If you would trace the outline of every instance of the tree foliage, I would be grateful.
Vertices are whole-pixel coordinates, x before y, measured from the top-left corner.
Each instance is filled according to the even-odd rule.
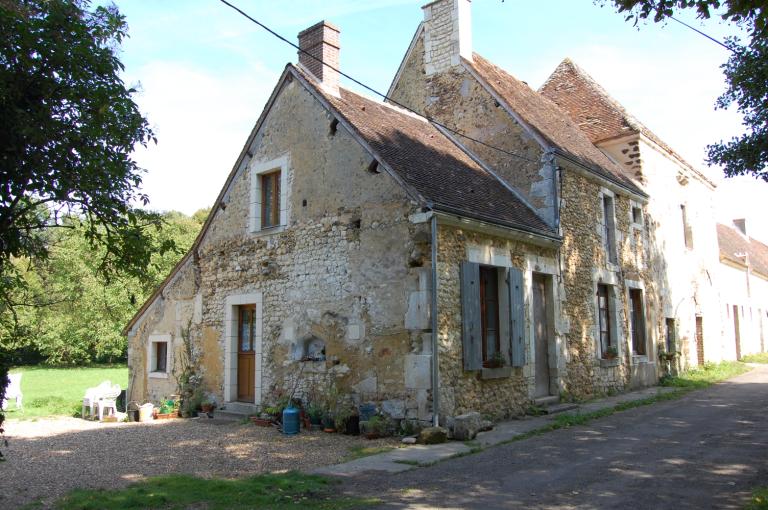
[[[12,258],[44,259],[48,254],[52,228],[79,228],[90,246],[100,248],[99,270],[106,275],[129,271],[139,275],[149,263],[152,250],[171,247],[157,247],[148,242],[147,231],[161,226],[159,215],[134,209],[134,203],[148,203],[148,197],[139,191],[142,172],[131,156],[136,144],[146,145],[155,138],[132,98],[135,91],[125,86],[119,75],[123,68],[115,53],[126,34],[125,20],[115,7],[97,7],[90,12],[88,0],[1,0],[0,5],[0,119],[0,137],[2,149],[0,156],[0,276],[0,304],[6,308],[15,304],[8,300],[8,289],[21,282],[11,262]],[[83,220],[75,224],[68,222],[73,216]]]
[[[727,22],[740,26],[748,31],[750,39],[745,45],[737,38],[729,38],[724,43],[732,53],[722,68],[726,77],[727,89],[716,101],[716,108],[726,108],[735,103],[742,116],[745,133],[728,141],[721,141],[708,146],[708,163],[722,165],[727,177],[749,174],[768,182],[768,6],[764,0],[600,0],[600,4],[611,3],[621,12],[625,13],[628,20],[638,21],[648,19],[659,22],[675,15],[677,10],[694,9],[699,18],[706,19],[716,16]]]
[[[24,283],[14,290],[13,299],[25,305],[17,307],[16,321],[0,321],[0,349],[12,356],[14,364],[27,363],[38,360],[55,365],[80,365],[95,362],[112,362],[126,359],[126,339],[121,334],[121,330],[141,305],[171,270],[181,256],[178,252],[155,253],[144,276],[120,275],[107,280],[98,267],[105,247],[95,253],[84,233],[88,230],[77,225],[83,220],[71,217],[68,222],[74,224],[72,229],[56,229],[48,233],[49,253],[45,259],[15,259],[13,263]],[[189,217],[177,212],[163,213],[164,228],[153,233],[151,242],[158,245],[169,241],[185,252],[190,247],[199,231],[205,218],[204,212]]]

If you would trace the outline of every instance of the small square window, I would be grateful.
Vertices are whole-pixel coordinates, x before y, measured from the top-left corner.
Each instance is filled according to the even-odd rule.
[[[171,354],[171,335],[151,335],[147,347],[147,368],[148,376],[152,378],[167,378],[172,371]]]
[[[632,222],[639,225],[642,224],[643,217],[642,216],[642,209],[639,207],[632,207]]]

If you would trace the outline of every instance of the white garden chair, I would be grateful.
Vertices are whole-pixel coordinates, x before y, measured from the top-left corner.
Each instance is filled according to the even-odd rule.
[[[104,381],[96,387],[88,388],[83,398],[81,416],[84,420],[86,407],[90,407],[90,412],[89,417],[94,417],[95,413],[94,408],[98,406],[98,402],[106,392],[108,392],[112,387],[111,381]]]
[[[117,412],[116,407],[116,400],[121,392],[121,388],[119,384],[115,384],[105,391],[97,401],[99,422],[103,420],[104,412],[106,410],[112,410],[109,414],[114,416]]]
[[[5,398],[0,404],[0,408],[7,410],[7,401],[10,399],[15,399],[16,407],[18,409],[22,409],[22,405],[23,395],[21,389],[21,380],[23,374],[19,373],[8,375],[9,380],[9,384],[6,389]]]

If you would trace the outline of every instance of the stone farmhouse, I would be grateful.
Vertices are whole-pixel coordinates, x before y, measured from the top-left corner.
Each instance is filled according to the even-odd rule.
[[[764,246],[714,222],[714,184],[627,112],[575,64],[566,59],[538,92],[472,51],[470,0],[438,0],[423,7],[424,15],[383,104],[339,86],[339,28],[323,21],[299,34],[299,64],[287,65],[228,177],[195,244],[127,326],[132,400],[158,400],[177,391],[176,377],[185,335],[191,342],[194,363],[218,405],[247,410],[270,403],[298,382],[300,394],[332,387],[355,402],[374,401],[393,417],[427,423],[473,410],[499,418],[523,413],[532,402],[551,403],[564,396],[583,397],[655,384],[664,371],[761,350],[765,310],[768,263]],[[728,271],[746,275],[747,289],[733,285],[724,302],[719,280],[734,280]],[[670,366],[659,361],[663,352],[679,352]]]

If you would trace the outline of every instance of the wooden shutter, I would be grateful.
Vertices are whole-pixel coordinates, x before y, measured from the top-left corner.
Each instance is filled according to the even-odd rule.
[[[480,308],[480,289],[479,264],[465,261],[461,265],[461,293],[462,315],[462,339],[464,366],[464,370],[478,370],[482,368],[482,334]]]
[[[510,267],[508,274],[508,283],[510,310],[510,349],[511,365],[517,367],[521,367],[525,365],[524,316],[524,293],[523,276],[522,271],[516,268]]]

